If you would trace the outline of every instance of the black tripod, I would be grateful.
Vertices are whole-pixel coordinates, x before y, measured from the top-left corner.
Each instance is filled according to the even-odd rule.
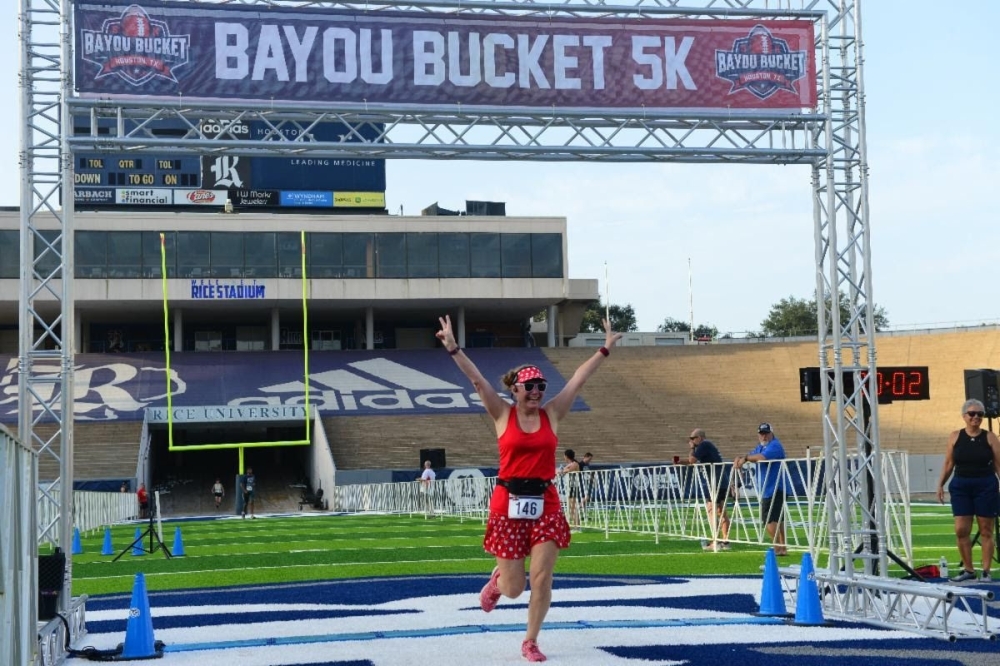
[[[150,513],[148,525],[145,531],[136,538],[111,561],[114,562],[118,560],[128,552],[137,547],[141,549],[146,553],[152,554],[161,549],[168,559],[172,558],[170,551],[162,541],[157,530],[153,512]],[[149,540],[149,544],[148,548],[143,548],[142,543],[148,534]]]

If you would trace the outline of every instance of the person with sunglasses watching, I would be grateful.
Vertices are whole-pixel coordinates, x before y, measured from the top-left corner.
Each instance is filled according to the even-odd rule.
[[[730,491],[730,474],[716,445],[706,438],[706,430],[696,427],[688,438],[690,452],[686,463],[692,465],[702,465],[698,469],[705,489],[706,511],[710,521],[713,539],[703,541],[701,548],[715,552],[730,549],[729,539],[730,521],[726,511],[726,504]],[[720,541],[714,538],[721,537]]]
[[[951,433],[947,445],[944,463],[937,489],[937,499],[943,504],[945,482],[952,476],[948,489],[954,520],[956,539],[964,570],[951,579],[952,583],[977,580],[972,558],[972,543],[970,537],[973,515],[977,520],[980,537],[982,572],[978,578],[979,582],[992,582],[990,569],[995,547],[994,526],[1000,504],[1000,491],[997,486],[1000,473],[1000,439],[992,432],[981,428],[985,410],[984,404],[976,399],[969,399],[963,404],[962,411],[965,427]]]
[[[560,550],[570,546],[570,528],[562,511],[558,491],[551,481],[556,475],[555,459],[558,443],[557,433],[559,424],[568,414],[578,392],[603,362],[623,334],[612,332],[610,322],[604,319],[605,344],[578,367],[560,391],[543,404],[547,383],[541,369],[533,365],[523,365],[508,371],[501,380],[513,403],[509,405],[456,343],[450,316],[439,317],[441,329],[435,335],[472,383],[495,427],[500,460],[497,484],[491,497],[483,549],[496,557],[496,566],[480,594],[480,606],[486,612],[491,612],[502,597],[517,599],[525,589],[525,559],[530,557],[528,572],[531,590],[525,636],[521,647],[522,655],[528,662],[546,661],[536,642],[551,602],[554,567]]]

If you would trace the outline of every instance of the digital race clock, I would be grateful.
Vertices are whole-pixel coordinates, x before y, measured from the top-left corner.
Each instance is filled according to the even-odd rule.
[[[875,384],[878,402],[889,402],[903,400],[930,400],[928,366],[887,366],[877,368]],[[820,370],[817,366],[800,369],[801,402],[822,400],[820,378]],[[843,379],[845,394],[851,394],[854,390],[854,372],[844,372]],[[861,371],[861,377],[867,377],[867,371]]]
[[[928,366],[889,366],[877,368],[876,377],[876,387],[879,400],[925,400],[930,399],[929,391]],[[861,375],[866,376],[867,372]]]

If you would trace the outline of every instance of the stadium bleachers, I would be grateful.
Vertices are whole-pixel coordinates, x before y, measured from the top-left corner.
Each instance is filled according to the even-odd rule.
[[[821,404],[801,402],[799,396],[799,368],[817,365],[817,344],[813,341],[783,343],[721,344],[678,347],[629,347],[618,349],[582,392],[593,411],[573,414],[560,429],[561,444],[597,453],[599,462],[664,460],[687,451],[687,436],[694,427],[704,427],[727,459],[756,445],[755,426],[761,421],[771,422],[790,457],[804,457],[809,446],[811,455],[822,455]],[[928,365],[931,400],[899,402],[879,406],[880,443],[883,448],[908,450],[911,454],[941,454],[948,432],[962,426],[959,412],[965,397],[964,368],[1000,368],[1000,330],[993,326],[947,332],[880,336],[877,347],[879,365]],[[569,374],[593,351],[565,348],[545,351],[562,374]]]
[[[101,422],[78,422],[74,425],[74,479],[81,480],[129,479],[135,477],[142,423],[121,421]],[[58,474],[58,462],[51,456],[39,456],[39,478],[43,480],[56,478]],[[46,442],[55,430],[53,425],[42,424],[34,426],[35,437]],[[11,431],[16,432],[16,427],[10,426]]]
[[[445,448],[448,467],[487,466],[496,464],[495,432],[491,421],[485,413],[470,415],[439,415],[324,417],[324,425],[327,438],[331,445],[338,469],[419,469],[420,450],[428,448]]]
[[[617,348],[581,393],[591,410],[572,413],[560,426],[561,446],[595,453],[597,463],[662,462],[687,453],[687,436],[692,428],[703,427],[728,459],[756,445],[755,426],[761,421],[771,422],[791,457],[823,455],[820,404],[799,401],[799,368],[817,365],[817,344],[810,341]],[[993,326],[940,332],[886,335],[877,341],[880,365],[928,365],[931,400],[880,405],[880,441],[883,448],[908,450],[912,454],[940,454],[948,432],[962,425],[958,413],[965,397],[964,368],[1000,368],[1000,329]],[[323,423],[338,469],[418,469],[420,448],[445,448],[448,467],[495,466],[497,458],[493,426],[485,414],[457,415],[326,416]],[[134,476],[141,422],[77,422],[75,430],[75,475],[77,479],[125,478]],[[566,378],[595,351],[588,348],[547,348],[542,352]],[[40,477],[52,476],[54,460],[42,457]],[[48,431],[42,425],[36,429],[44,437]]]

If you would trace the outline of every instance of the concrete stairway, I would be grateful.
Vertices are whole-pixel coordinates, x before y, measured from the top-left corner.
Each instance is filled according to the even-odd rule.
[[[338,469],[420,469],[419,451],[425,448],[445,448],[449,467],[496,465],[497,453],[495,431],[491,419],[484,413],[472,415],[351,416],[323,418],[327,439],[331,444]]]
[[[142,422],[115,422],[77,422],[74,428],[74,478],[78,480],[129,479],[135,476]],[[59,475],[57,459],[50,455],[42,455],[39,459],[39,478],[43,480],[55,478]],[[43,423],[35,428],[35,436],[47,442],[57,428]]]

